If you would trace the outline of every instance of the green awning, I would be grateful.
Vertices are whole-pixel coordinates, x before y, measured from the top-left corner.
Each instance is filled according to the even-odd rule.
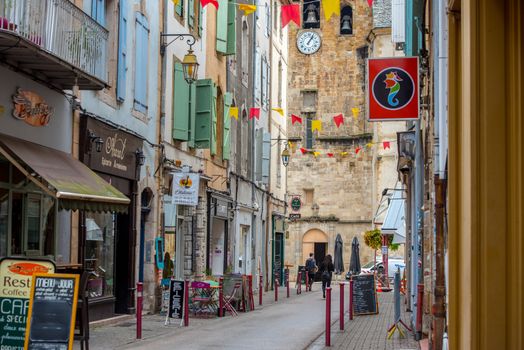
[[[77,210],[126,212],[130,201],[127,197],[78,160],[73,158],[70,154],[9,136],[0,134],[0,153],[46,193],[58,199],[60,209]]]

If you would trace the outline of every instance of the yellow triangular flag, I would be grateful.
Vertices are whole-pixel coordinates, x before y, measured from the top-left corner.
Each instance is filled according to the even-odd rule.
[[[367,148],[371,148],[373,145],[373,143],[367,143],[366,146]]]
[[[176,7],[177,6],[178,6],[180,0],[172,0],[172,1]]]
[[[311,130],[314,131],[316,130],[321,131],[322,129],[322,121],[320,120],[312,120],[311,123]]]
[[[256,5],[244,4],[238,4],[238,9],[244,11],[244,15],[246,16],[255,12],[257,8],[257,6]]]
[[[340,17],[340,0],[322,0],[322,3],[326,21],[330,19],[333,14],[339,15]]]
[[[341,154],[340,152],[341,156],[345,156],[348,155],[348,152],[341,152]]]
[[[230,107],[229,114],[230,117],[234,117],[237,121],[238,119],[238,115],[239,111],[238,107]]]
[[[277,112],[278,113],[282,116],[284,116],[284,110],[281,108],[272,108],[272,110]]]
[[[313,151],[313,155],[316,157],[321,154],[320,153],[320,152],[315,151],[314,153]]]
[[[352,108],[353,117],[356,119],[357,118],[359,113],[359,108],[357,107],[353,107],[355,108]]]

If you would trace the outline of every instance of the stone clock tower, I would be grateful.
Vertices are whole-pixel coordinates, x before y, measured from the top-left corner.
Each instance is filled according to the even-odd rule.
[[[303,265],[310,252],[314,253],[318,264],[325,254],[333,255],[336,235],[341,234],[344,244],[344,265],[347,272],[352,240],[355,236],[359,238],[362,263],[372,258],[372,251],[364,245],[363,232],[373,228],[376,192],[373,149],[365,146],[374,141],[374,126],[366,121],[365,78],[366,59],[371,51],[370,38],[374,32],[373,11],[364,0],[341,1],[341,14],[333,16],[326,22],[320,1],[302,2],[302,24],[300,28],[291,24],[289,31],[288,115],[293,114],[302,117],[302,124],[293,124],[289,116],[287,128],[289,139],[292,143],[290,162],[287,170],[288,178],[288,199],[300,196],[302,204],[299,211],[300,217],[289,223],[285,257],[286,262],[293,265],[293,275],[298,265]],[[314,120],[322,120],[322,131],[310,131]],[[342,113],[344,117],[343,123],[338,129],[332,118]],[[360,112],[353,118],[352,108],[357,108]],[[300,148],[307,149],[307,153],[303,154]],[[298,214],[290,207],[288,212]],[[357,155],[356,147],[362,148]]]

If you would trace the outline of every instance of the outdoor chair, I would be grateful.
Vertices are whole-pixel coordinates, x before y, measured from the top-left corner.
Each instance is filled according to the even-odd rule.
[[[214,291],[211,287],[209,283],[196,281],[192,281],[190,286],[191,290],[191,295],[190,299],[191,303],[191,308],[195,316],[198,314],[208,314],[212,315],[217,313],[217,309],[216,302],[214,296]]]
[[[235,297],[236,293],[241,286],[241,282],[236,282],[230,294],[231,295],[223,295],[223,307],[233,316],[237,316],[238,314],[236,310],[232,304],[235,299]]]
[[[84,271],[81,276],[80,281],[78,297],[77,303],[76,322],[76,327],[75,327],[78,332],[75,332],[74,336],[74,340],[80,341],[81,350],[89,350],[89,318],[88,305],[87,286],[89,278],[92,272]]]

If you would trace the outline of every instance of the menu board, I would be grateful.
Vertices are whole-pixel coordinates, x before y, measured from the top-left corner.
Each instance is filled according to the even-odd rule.
[[[171,318],[175,318],[182,319],[183,315],[184,297],[184,281],[174,280],[170,280],[169,299],[169,303],[168,316]]]
[[[24,346],[27,313],[29,308],[29,302],[31,290],[32,279],[32,275],[37,272],[44,273],[54,273],[55,269],[54,263],[50,260],[38,259],[12,258],[4,258],[0,260],[0,349],[22,350]]]
[[[25,349],[32,350],[67,350],[72,349],[74,337],[74,330],[78,292],[79,276],[74,274],[34,274],[33,279],[29,309],[27,320],[27,330],[25,338]]]
[[[362,275],[357,275],[352,277],[353,283],[353,306],[354,314],[358,315],[377,314],[378,312],[377,296],[375,286],[375,280],[373,274],[364,274]]]

